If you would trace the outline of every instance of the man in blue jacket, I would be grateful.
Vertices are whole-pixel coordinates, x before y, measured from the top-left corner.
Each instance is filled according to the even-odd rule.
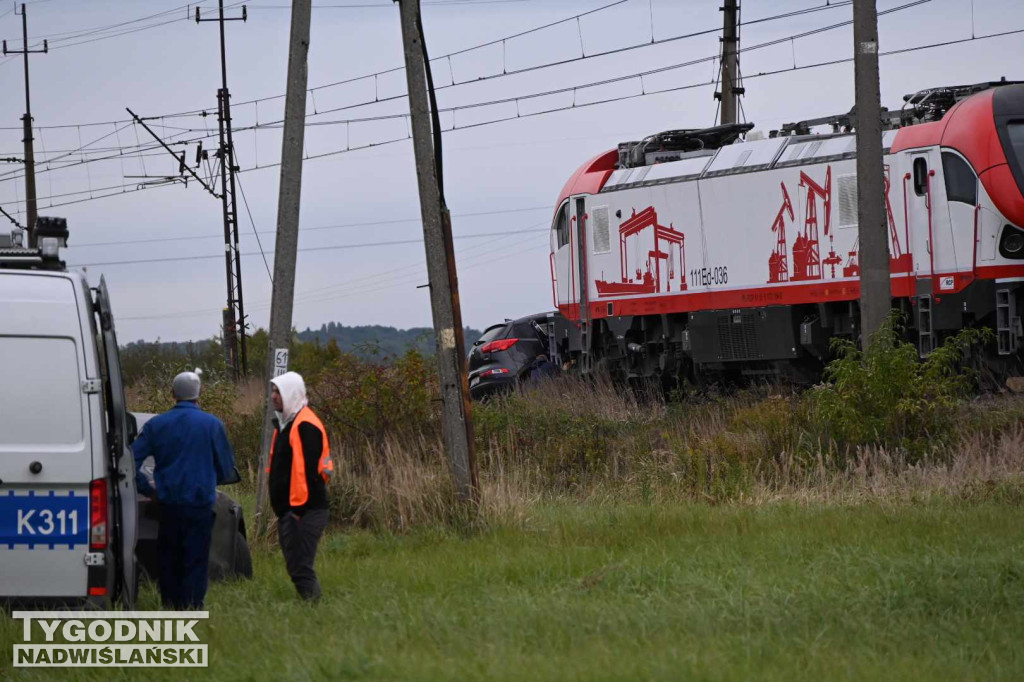
[[[150,420],[132,445],[137,470],[148,456],[154,459],[154,490],[144,476],[137,476],[140,491],[158,500],[160,505],[160,523],[158,535],[160,575],[158,583],[164,607],[175,609],[202,608],[208,584],[208,565],[212,533],[217,484],[229,481],[235,471],[233,454],[222,421],[198,408],[201,380],[195,372],[183,372],[173,379],[172,392],[177,403],[171,410]]]

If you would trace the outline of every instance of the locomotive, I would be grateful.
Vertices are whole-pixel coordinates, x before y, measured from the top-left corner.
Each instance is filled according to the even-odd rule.
[[[561,359],[586,373],[602,365],[620,377],[702,381],[722,376],[813,378],[827,360],[832,337],[859,339],[859,257],[856,146],[851,113],[789,124],[758,137],[750,123],[661,132],[639,141],[626,142],[587,161],[571,176],[559,195],[551,228],[550,273],[554,305],[568,322],[552,342]],[[900,110],[882,110],[885,216],[888,226],[892,306],[905,314],[906,332],[923,358],[948,336],[969,325],[992,328],[996,339],[985,352],[987,364],[1012,370],[1020,358],[1024,293],[1024,83],[1003,81],[927,89],[906,96]],[[820,125],[832,125],[829,133],[811,134]]]

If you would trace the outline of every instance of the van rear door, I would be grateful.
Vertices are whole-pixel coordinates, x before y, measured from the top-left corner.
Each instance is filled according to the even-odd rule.
[[[84,350],[85,346],[74,284],[68,277],[20,272],[0,272],[0,361],[4,380],[0,392],[0,597],[85,597],[87,593],[86,555],[89,551],[90,481],[104,474],[93,472],[92,438],[88,392],[94,389],[87,379]]]
[[[109,296],[104,278],[101,278],[96,297],[96,304],[99,311],[105,369],[105,392],[108,416],[108,443],[111,468],[114,472],[112,490],[112,508],[115,521],[112,539],[115,559],[118,563],[115,580],[121,581],[117,592],[127,608],[133,608],[137,589],[135,551],[137,536],[137,498],[134,459],[128,440],[127,414],[116,334]]]

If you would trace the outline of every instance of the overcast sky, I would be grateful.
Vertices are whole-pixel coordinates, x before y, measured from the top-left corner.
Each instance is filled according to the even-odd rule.
[[[172,158],[117,151],[146,141],[146,131],[124,123],[128,106],[143,117],[215,109],[220,78],[217,24],[190,21],[186,4],[172,0],[38,0],[28,3],[30,45],[48,36],[51,52],[32,56],[30,65],[41,215],[65,216],[71,232],[67,261],[88,266],[90,281],[105,275],[112,297],[121,341],[200,339],[217,335],[225,288],[221,204],[193,181],[120,194],[151,177],[176,174]],[[455,112],[456,128],[549,109],[577,108],[448,132],[445,136],[445,188],[454,223],[464,321],[473,327],[552,308],[547,227],[561,186],[583,161],[618,144],[667,129],[713,125],[713,63],[704,63],[576,91]],[[302,329],[327,323],[430,326],[424,260],[411,141],[404,141],[311,159],[304,164],[295,326]],[[438,92],[441,108],[550,91],[645,72],[717,54],[719,36],[712,34],[581,60],[581,41],[586,55],[647,43],[657,41],[720,26],[719,0],[629,0],[575,20],[434,63],[436,85],[461,84]],[[290,13],[284,0],[248,2],[248,21],[227,24],[228,75],[234,109],[240,178],[252,217],[239,202],[243,254],[243,283],[252,324],[264,327],[269,314],[270,280],[252,229],[254,225],[272,270],[279,170],[280,130],[266,125],[282,117],[283,98],[243,103],[284,93]],[[747,118],[765,132],[789,121],[848,111],[853,103],[853,64],[790,70],[852,55],[852,29],[847,26],[744,54],[740,60],[748,91],[742,103]],[[397,68],[403,64],[398,9],[388,0],[315,0],[309,60],[310,88]],[[306,152],[310,157],[405,137],[409,124],[402,118],[347,124],[337,122],[406,112],[403,72],[394,73],[315,90],[309,98]],[[425,0],[423,21],[432,58],[607,6],[614,0]],[[999,79],[1024,79],[1024,33],[881,58],[882,104],[897,109],[904,94],[926,87]],[[1018,0],[933,0],[880,18],[880,49],[885,51],[1024,28],[1024,4]],[[852,9],[848,5],[743,27],[741,48],[850,20]],[[3,157],[22,157],[20,118],[24,111],[22,58],[7,58],[0,66],[6,93],[0,148]],[[160,134],[188,141],[217,130],[215,116],[154,120]],[[0,166],[0,205],[22,219],[24,188],[18,164]],[[824,0],[743,1],[744,21],[826,4]],[[0,34],[14,50],[21,47],[21,17],[0,8]],[[692,88],[585,107],[587,102],[699,84]],[[491,76],[565,60],[572,63],[500,77]],[[878,0],[880,11],[908,4],[912,0]],[[345,248],[356,244],[405,240],[407,244]],[[216,1],[197,3],[212,17]],[[180,146],[192,161],[197,143]]]

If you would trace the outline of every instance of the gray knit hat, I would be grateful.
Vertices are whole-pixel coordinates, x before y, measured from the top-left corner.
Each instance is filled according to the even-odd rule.
[[[186,371],[179,374],[174,378],[172,386],[172,394],[176,401],[193,401],[198,399],[200,394],[201,381],[199,375],[195,372],[190,372]]]

